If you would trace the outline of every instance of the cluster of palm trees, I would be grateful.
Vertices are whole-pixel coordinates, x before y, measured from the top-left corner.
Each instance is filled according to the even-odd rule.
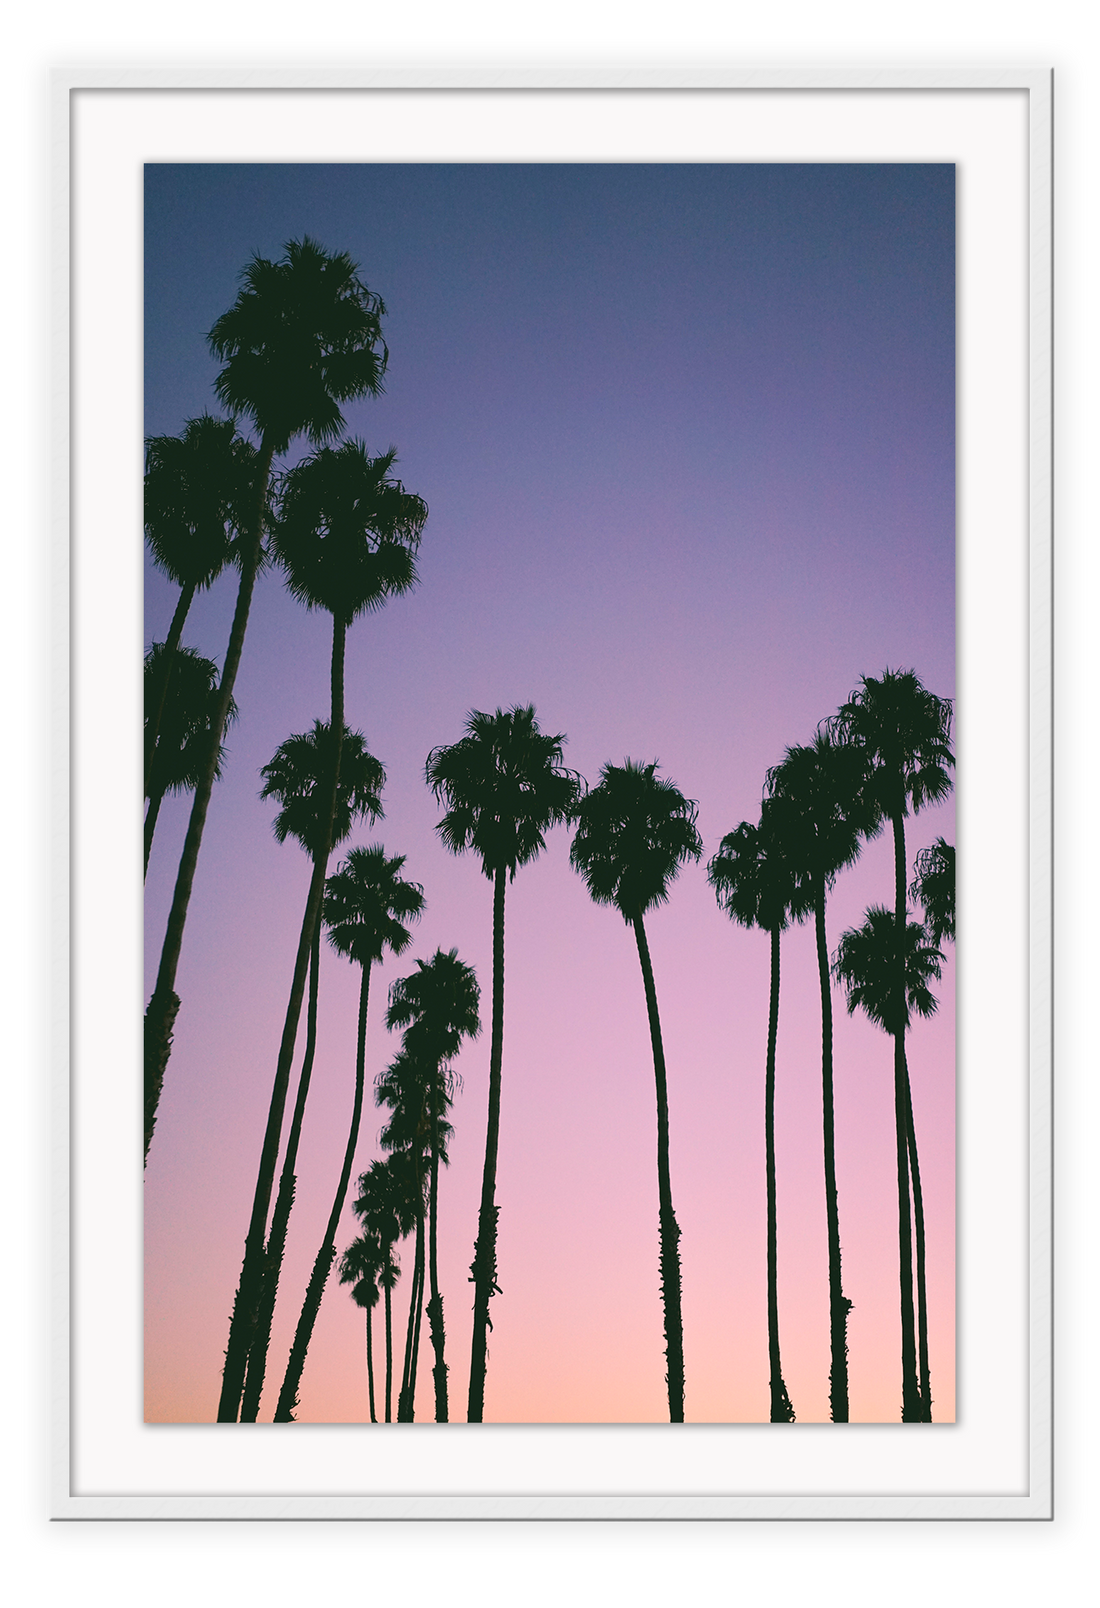
[[[146,868],[160,803],[166,791],[193,791],[193,802],[145,1032],[145,1148],[148,1155],[180,1001],[174,989],[190,895],[214,782],[220,774],[254,583],[266,563],[279,567],[294,598],[333,617],[329,718],[287,739],[264,768],[262,797],[276,802],[275,837],[299,842],[312,864],[223,1368],[218,1421],[256,1421],[262,1393],[316,1046],[320,937],[361,970],[354,1103],[331,1210],[306,1289],[274,1416],[291,1421],[354,1167],[365,1096],[365,1045],[371,967],[406,950],[425,895],[381,845],[353,847],[331,875],[328,861],[358,822],[381,819],[385,770],[344,718],[345,633],[356,618],[413,587],[426,505],[394,478],[395,451],[371,458],[361,440],[342,440],[342,402],[380,392],[389,357],[380,329],[385,307],[346,256],[329,254],[309,238],[288,243],[282,260],[252,259],[236,300],[207,337],[222,366],[214,388],[231,417],[190,420],[182,434],[147,443],[146,530],[154,561],[181,589],[168,637],[146,655]],[[707,870],[719,903],[736,922],[767,931],[771,945],[771,1000],[765,1076],[769,1356],[772,1421],[795,1418],[780,1367],[774,1112],[781,931],[814,914],[821,987],[823,1136],[829,1251],[832,1418],[848,1420],[847,1302],[842,1286],[833,1118],[832,979],[893,1038],[902,1329],[902,1420],[930,1420],[923,1204],[904,1041],[911,1013],[931,1014],[943,942],[954,935],[954,852],[942,841],[919,857],[908,889],[904,819],[949,792],[951,704],[928,693],[911,671],[888,672],[861,685],[807,746],[792,748],[767,776],[759,823],[743,822],[722,841]],[[543,733],[532,705],[470,713],[461,738],[428,754],[424,778],[444,812],[436,830],[450,852],[473,851],[493,889],[493,969],[486,1142],[472,1263],[473,1319],[466,1420],[483,1421],[491,1300],[498,1294],[496,1185],[502,1089],[506,888],[558,824],[573,827],[570,859],[595,902],[615,907],[635,934],[650,1030],[656,1092],[658,1247],[669,1420],[683,1422],[685,1390],[679,1234],[671,1187],[667,1076],[655,982],[644,921],[686,864],[702,857],[697,807],[650,763],[605,764],[594,787],[563,763],[564,734]],[[394,1416],[393,1295],[402,1271],[399,1245],[412,1236],[407,1321],[396,1420],[414,1418],[422,1313],[429,1317],[436,1421],[450,1419],[445,1323],[437,1257],[439,1165],[447,1163],[459,1046],[480,1032],[478,979],[455,950],[439,950],[391,988],[385,1023],[402,1045],[374,1086],[375,1102],[387,1112],[379,1157],[357,1180],[358,1236],[339,1258],[339,1276],[364,1314],[370,1420]],[[895,847],[894,909],[872,908],[861,928],[843,936],[830,966],[825,934],[825,897],[840,872],[888,821]],[[191,599],[230,565],[239,571],[238,599],[221,672],[181,641]],[[376,1392],[372,1314],[381,1299],[385,1315],[385,1384]],[[283,1132],[303,1002],[307,1032],[289,1127]],[[282,473],[274,466],[300,434],[315,450]],[[259,446],[236,433],[239,418],[251,420]],[[923,904],[924,921],[910,919],[906,894]]]
[[[924,1215],[905,1043],[911,1012],[930,1017],[937,1007],[928,982],[940,977],[942,941],[954,937],[954,849],[941,840],[917,857],[914,882],[907,887],[905,818],[948,796],[953,765],[950,702],[927,691],[912,671],[887,671],[879,678],[866,677],[836,714],[819,727],[811,743],[788,748],[782,762],[768,771],[759,824],[744,822],[724,838],[707,871],[719,902],[735,922],[770,933],[771,991],[765,1082],[769,1360],[772,1421],[791,1421],[795,1416],[782,1375],[778,1323],[774,1111],[781,931],[813,914],[821,994],[823,1146],[828,1231],[831,1417],[836,1423],[849,1420],[847,1318],[852,1304],[843,1293],[835,1155],[831,979],[844,985],[849,1012],[860,1008],[893,1038],[901,1332],[902,1421],[930,1421],[932,1400],[928,1364]],[[838,875],[888,822],[893,836],[895,873],[894,908],[870,907],[861,927],[843,934],[830,967],[825,928],[826,895]],[[908,916],[907,894],[922,903],[926,919],[918,923]],[[917,1317],[914,1322],[913,1235],[916,1240]]]

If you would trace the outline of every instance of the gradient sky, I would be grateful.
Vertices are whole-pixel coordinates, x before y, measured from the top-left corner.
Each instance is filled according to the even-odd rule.
[[[467,711],[534,702],[543,729],[567,734],[566,761],[594,783],[604,761],[654,760],[698,806],[705,853],[648,921],[668,1064],[672,1189],[682,1233],[686,1419],[731,1423],[768,1418],[763,1092],[769,942],[719,913],[704,862],[741,818],[757,819],[764,773],[869,675],[911,667],[937,695],[954,695],[954,168],[943,165],[223,165],[146,167],[146,433],[179,433],[187,419],[216,406],[204,334],[235,297],[240,268],[305,233],[351,256],[386,303],[386,395],[347,408],[348,428],[375,452],[397,445],[401,479],[429,502],[417,591],[353,625],[347,644],[347,718],[387,767],[386,819],[351,841],[381,841],[425,887],[427,910],[406,956],[375,970],[366,1054],[371,1080],[398,1048],[382,1026],[386,987],[419,957],[453,945],[478,970],[487,1020],[491,987],[491,888],[474,858],[448,856],[432,830],[440,813],[422,781],[427,751],[461,736]],[[657,1254],[654,1082],[634,938],[616,912],[591,904],[560,829],[508,889],[498,1264],[486,1390],[487,1422],[666,1420]],[[274,842],[257,772],[287,736],[328,715],[329,616],[304,612],[272,571],[259,579],[235,695],[242,712],[210,810],[176,985],[183,1001],[145,1180],[146,1420],[212,1421],[308,876],[305,854]],[[834,1002],[838,1188],[854,1421],[897,1421],[900,1379],[891,1043]],[[777,1065],[780,1334],[785,1378],[800,1422],[827,1419],[829,1363],[817,972],[810,927],[785,935]],[[353,1090],[357,972],[327,951],[322,969],[319,1043],[261,1417],[269,1417],[340,1167]],[[931,1376],[936,1420],[954,1418],[954,989],[948,962],[937,1017],[912,1029],[909,1056],[928,1233]],[[473,1287],[468,1283],[485,1135],[489,1027],[460,1057],[451,1167],[441,1180],[440,1250],[453,1409],[464,1416]],[[301,1421],[366,1420],[363,1316],[331,1277],[300,1387]],[[153,982],[190,799],[164,803],[145,897],[147,992]],[[870,902],[893,903],[892,846],[881,836],[839,880],[826,910],[830,949]],[[184,640],[221,661],[235,598],[227,576],[193,606]],[[165,637],[176,589],[147,569],[146,641]],[[908,854],[954,827],[950,804],[908,823]],[[367,1105],[355,1173],[377,1154],[382,1114]],[[432,1417],[429,1347],[424,1327],[417,1418]],[[348,1208],[338,1247],[357,1232]]]

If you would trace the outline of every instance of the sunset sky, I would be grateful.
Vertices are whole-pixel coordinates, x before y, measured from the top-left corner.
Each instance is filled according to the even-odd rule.
[[[375,971],[367,1039],[369,1081],[398,1049],[382,1024],[387,986],[442,945],[477,968],[486,1030],[460,1057],[450,1168],[441,1180],[440,1253],[454,1412],[464,1409],[469,1362],[472,1255],[487,1113],[492,899],[478,861],[444,851],[423,773],[428,750],[461,737],[467,711],[534,702],[543,730],[566,735],[565,762],[595,783],[604,761],[654,760],[698,806],[704,854],[647,922],[668,1060],[672,1189],[682,1233],[686,1414],[691,1422],[760,1421],[768,1416],[763,1098],[768,996],[768,938],[736,927],[716,907],[704,863],[739,820],[757,820],[765,772],[869,675],[911,667],[933,693],[955,694],[954,168],[946,165],[148,166],[145,171],[145,430],[170,435],[215,403],[205,332],[234,299],[242,266],[304,234],[351,256],[386,304],[386,394],[347,408],[348,433],[400,454],[396,473],[429,504],[416,589],[350,629],[345,713],[386,767],[385,819],[350,842],[381,842],[424,887],[428,906],[407,955]],[[658,1282],[654,1080],[634,938],[616,912],[594,906],[570,865],[562,829],[508,889],[498,1265],[486,1388],[487,1422],[658,1422],[667,1419]],[[275,843],[258,772],[285,738],[328,716],[329,615],[305,613],[272,570],[259,578],[235,695],[241,712],[210,810],[176,985],[182,1004],[145,1180],[146,1420],[212,1421],[309,871],[301,849]],[[837,1158],[853,1421],[898,1420],[900,1368],[891,1042],[834,1000]],[[820,1015],[812,925],[784,936],[777,1072],[780,1335],[785,1379],[800,1423],[828,1418],[827,1256],[821,1132]],[[325,949],[319,1039],[261,1418],[269,1418],[340,1167],[352,1100],[358,972]],[[951,956],[936,1018],[911,1030],[909,1060],[927,1221],[933,1418],[954,1419],[954,1018]],[[363,1316],[332,1276],[301,1382],[301,1421],[366,1420]],[[146,991],[152,987],[191,796],[163,806],[146,884]],[[882,835],[839,880],[826,908],[830,950],[870,903],[893,903],[892,844]],[[221,662],[236,593],[229,575],[193,606],[184,641]],[[147,568],[145,643],[165,638],[176,589]],[[907,854],[954,829],[951,803],[908,822]],[[353,1179],[377,1154],[382,1114],[367,1104]],[[430,1348],[424,1326],[416,1417],[431,1418]],[[349,1205],[337,1246],[357,1232]],[[394,1296],[402,1328],[409,1276]]]

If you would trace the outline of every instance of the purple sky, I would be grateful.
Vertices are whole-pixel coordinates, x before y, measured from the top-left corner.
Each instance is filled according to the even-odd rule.
[[[161,166],[146,168],[146,432],[173,433],[215,403],[205,332],[234,298],[241,266],[304,233],[351,255],[388,307],[386,395],[348,408],[348,427],[376,453],[395,443],[403,482],[429,502],[417,590],[350,630],[346,714],[387,768],[386,819],[352,841],[381,841],[425,887],[428,907],[407,956],[374,975],[367,1076],[382,1070],[396,1049],[381,1026],[386,986],[442,943],[476,966],[489,1012],[492,893],[475,860],[443,852],[422,770],[429,748],[459,738],[467,710],[534,701],[543,729],[567,734],[566,761],[594,782],[604,761],[655,760],[698,805],[706,859],[741,818],[757,819],[764,773],[869,675],[909,666],[938,695],[954,694],[954,170],[949,166]],[[499,1208],[501,1296],[493,1300],[486,1419],[657,1421],[666,1416],[657,1278],[654,1081],[637,955],[622,918],[587,899],[561,830],[509,889]],[[272,572],[259,581],[236,692],[241,715],[208,820],[177,985],[183,1003],[146,1177],[146,1413],[153,1420],[211,1420],[309,869],[299,848],[274,844],[257,772],[282,740],[328,714],[329,617],[303,612]],[[648,922],[669,1067],[673,1192],[682,1232],[687,1418],[723,1422],[767,1417],[763,1112],[768,944],[720,914],[699,865]],[[890,1041],[836,1001],[837,1149],[854,1420],[897,1419],[900,1391]],[[777,1075],[780,1318],[785,1376],[800,1422],[827,1417],[828,1334],[817,983],[811,930],[785,938]],[[322,971],[319,1046],[262,1415],[268,1417],[339,1169],[353,1089],[356,974],[330,953]],[[939,1017],[913,1030],[909,1054],[928,1223],[934,1415],[954,1417],[954,971],[947,967]],[[453,1402],[464,1404],[469,1350],[472,1251],[485,1126],[488,1029],[461,1057],[452,1162],[441,1189],[441,1260]],[[302,1380],[301,1419],[366,1418],[362,1316],[332,1279]],[[163,808],[146,883],[148,987],[159,953],[189,801]],[[838,883],[827,912],[830,948],[870,902],[893,902],[891,845],[880,838]],[[221,660],[235,594],[227,576],[193,607],[184,640]],[[175,590],[148,570],[146,641],[165,636]],[[950,805],[909,823],[909,852],[954,827]],[[381,1114],[367,1107],[356,1173],[376,1154]],[[424,1335],[417,1417],[432,1415]]]

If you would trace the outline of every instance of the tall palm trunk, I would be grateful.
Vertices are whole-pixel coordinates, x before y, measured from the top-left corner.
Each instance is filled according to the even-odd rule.
[[[144,877],[147,877],[152,842],[158,815],[163,800],[165,789],[158,789],[150,797],[144,823]]]
[[[240,585],[211,728],[208,754],[196,789],[178,873],[154,990],[146,1010],[144,1032],[144,1116],[146,1160],[154,1129],[165,1069],[170,1056],[174,1026],[180,1002],[174,990],[185,924],[204,828],[244,640],[254,585],[260,562],[264,510],[273,456],[273,445],[265,437],[260,449],[257,502],[249,539],[243,548]]]
[[[827,1217],[830,1306],[830,1407],[832,1422],[849,1422],[847,1318],[851,1303],[843,1294],[842,1285],[838,1201],[835,1163],[832,1006],[825,928],[825,898],[824,879],[815,877],[815,927],[821,997],[823,1138]]]
[[[368,1306],[366,1310],[366,1363],[368,1383],[369,1407],[370,1420],[373,1424],[378,1422],[376,1414],[375,1389],[372,1338],[372,1307]]]
[[[423,1300],[425,1262],[424,1249],[424,1213],[421,1206],[417,1211],[415,1235],[414,1269],[408,1319],[402,1386],[398,1404],[398,1421],[412,1422],[414,1418],[419,1341]]]
[[[315,931],[311,954],[306,1043],[296,1099],[265,1256],[264,1282],[255,1331],[250,1349],[240,1417],[241,1422],[256,1422],[263,1387],[271,1327],[289,1220],[296,1192],[296,1159],[316,1049],[321,923]]]
[[[896,808],[892,813],[895,867],[895,993],[894,1063],[897,1178],[899,1213],[899,1265],[902,1377],[902,1422],[916,1422],[921,1420],[921,1402],[917,1373],[913,1293],[912,1228],[910,1208],[908,1118],[910,1096],[904,1044],[906,1004],[904,939],[906,915],[906,867],[903,817]]]
[[[493,990],[488,1120],[477,1238],[471,1272],[474,1287],[474,1313],[468,1405],[468,1422],[483,1422],[489,1303],[491,1296],[500,1292],[497,1283],[496,1250],[498,1209],[495,1203],[495,1184],[499,1131],[503,1029],[504,969],[505,867],[497,866],[494,876],[493,958]]]
[[[920,1376],[921,1422],[932,1422],[928,1346],[926,1285],[926,1254],[923,1203],[912,1109],[911,1090],[906,1066],[907,1102],[907,1132],[909,1163],[912,1177],[916,1250],[917,1287],[918,1357]]]
[[[777,1220],[774,1110],[775,1094],[775,1065],[780,984],[780,930],[777,924],[770,932],[771,964],[769,1020],[765,1094],[766,1179],[767,1195],[767,1288],[770,1389],[770,1422],[794,1422],[795,1414],[782,1376],[779,1335],[777,1281]]]
[[[667,1372],[666,1379],[671,1422],[684,1422],[684,1369],[681,1300],[681,1268],[678,1246],[680,1232],[673,1209],[670,1179],[668,1102],[665,1060],[651,960],[642,917],[637,914],[633,923],[643,976],[654,1063],[657,1110],[657,1160],[659,1207],[660,1276],[666,1346]]]
[[[392,1420],[392,1360],[393,1356],[392,1339],[392,1281],[388,1279],[384,1286],[385,1313],[386,1360],[385,1381],[385,1421],[389,1424]]]
[[[243,1388],[246,1362],[254,1334],[263,1276],[268,1212],[278,1154],[288,1084],[313,938],[320,916],[336,804],[344,729],[343,684],[346,623],[334,614],[331,677],[332,776],[320,849],[316,855],[302,924],[259,1167],[241,1274],[232,1312],[217,1421],[236,1421]]]
[[[305,1360],[328,1275],[336,1254],[336,1237],[347,1194],[360,1127],[365,1083],[365,1047],[370,971],[370,964],[362,966],[359,1008],[355,1089],[352,1118],[341,1171],[324,1238],[317,1254],[302,1307],[274,1417],[276,1422],[288,1422],[292,1419]]]
[[[429,1197],[429,1267],[430,1297],[427,1309],[434,1355],[433,1378],[435,1390],[435,1416],[437,1422],[448,1422],[447,1366],[445,1360],[445,1333],[442,1295],[439,1288],[437,1242],[439,1154],[436,1100],[437,1087],[434,1076],[431,1088],[431,1151]]]

